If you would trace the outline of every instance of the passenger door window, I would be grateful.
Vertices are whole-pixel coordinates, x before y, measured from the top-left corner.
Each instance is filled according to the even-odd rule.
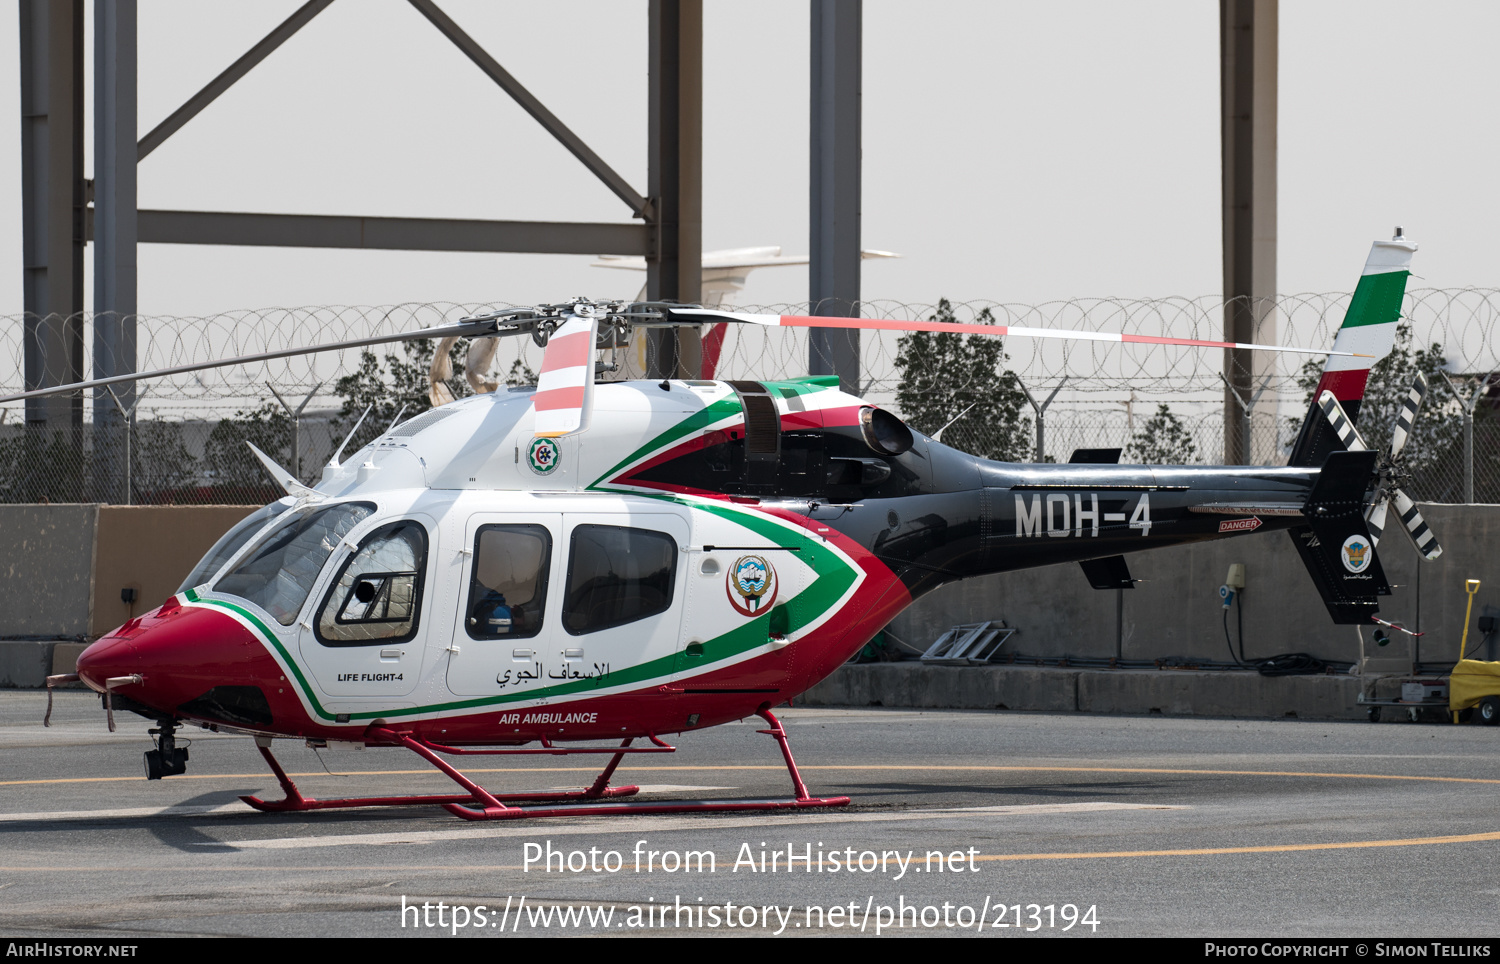
[[[631,623],[666,611],[671,605],[676,581],[677,541],[663,532],[619,526],[584,524],[575,526],[572,532],[562,624],[569,635],[579,636]]]
[[[546,527],[538,524],[497,524],[481,526],[474,541],[474,560],[465,619],[465,630],[472,639],[518,639],[535,637],[542,629],[551,562],[552,539]]]
[[[463,549],[449,557],[447,577],[454,587],[446,673],[449,690],[457,696],[498,696],[521,699],[550,685],[548,673],[558,669],[560,656],[551,643],[559,635],[555,601],[548,613],[548,596],[562,580],[561,561],[562,516],[554,513],[479,511],[466,516],[453,515],[451,535]]]

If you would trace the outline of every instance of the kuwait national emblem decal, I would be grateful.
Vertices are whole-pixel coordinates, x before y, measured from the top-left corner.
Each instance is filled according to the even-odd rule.
[[[1366,537],[1359,535],[1355,535],[1347,538],[1341,546],[1341,560],[1345,568],[1352,573],[1360,573],[1367,569],[1374,558],[1371,545]]]
[[[768,609],[774,603],[778,588],[778,578],[774,568],[763,556],[747,555],[737,559],[727,574],[727,595],[734,609],[745,616],[753,616]]]
[[[539,475],[545,476],[551,474],[556,468],[560,461],[560,451],[556,442],[550,438],[536,437],[530,444],[527,455],[528,464],[532,471]]]

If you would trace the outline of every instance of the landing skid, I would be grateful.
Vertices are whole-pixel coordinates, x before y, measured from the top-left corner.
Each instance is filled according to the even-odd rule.
[[[375,729],[369,736],[409,748],[466,790],[464,794],[350,798],[320,800],[303,796],[272,754],[268,744],[257,747],[277,778],[286,796],[280,801],[266,801],[254,796],[240,796],[241,800],[255,809],[268,812],[294,812],[327,809],[421,805],[440,805],[455,815],[468,820],[499,820],[557,816],[723,812],[766,810],[788,810],[845,806],[850,802],[848,797],[812,798],[799,774],[782,723],[767,709],[757,712],[771,727],[756,732],[772,736],[779,745],[793,783],[794,800],[707,801],[642,801],[602,802],[635,795],[640,789],[634,785],[610,787],[608,782],[627,753],[671,752],[675,749],[653,738],[654,747],[631,748],[632,739],[626,739],[591,786],[579,791],[546,791],[522,794],[494,794],[482,788],[438,756],[437,752],[465,755],[550,752],[559,754],[612,752],[595,748],[553,748],[538,750],[464,750],[425,743],[408,734],[388,729]],[[512,804],[566,804],[562,806],[529,807]]]

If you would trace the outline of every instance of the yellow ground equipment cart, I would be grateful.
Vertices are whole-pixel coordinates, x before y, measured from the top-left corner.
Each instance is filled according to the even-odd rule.
[[[1454,721],[1458,722],[1461,711],[1473,709],[1478,721],[1487,725],[1500,725],[1500,662],[1466,659],[1468,630],[1474,596],[1479,589],[1480,580],[1466,580],[1468,602],[1459,659],[1451,673],[1449,691],[1449,705]]]

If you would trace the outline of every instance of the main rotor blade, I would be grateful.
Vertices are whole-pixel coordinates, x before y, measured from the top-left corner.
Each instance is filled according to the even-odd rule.
[[[1431,531],[1427,526],[1415,504],[1404,491],[1397,489],[1394,494],[1395,507],[1407,531],[1420,553],[1429,561],[1440,557],[1442,550]]]
[[[1351,352],[1166,337],[1109,332],[1072,331],[1029,327],[964,323],[742,313],[694,308],[671,308],[666,313],[675,318],[729,321],[772,327],[864,329],[918,332],[943,332],[1082,341],[1238,349],[1302,354],[1370,357]]]
[[[1390,455],[1393,459],[1400,455],[1408,438],[1427,389],[1426,377],[1418,373],[1410,390],[1404,399],[1401,411],[1398,415],[1392,437]]]
[[[1335,432],[1347,451],[1367,451],[1369,447],[1364,442],[1333,393],[1325,390],[1318,399],[1318,403]]]
[[[458,323],[387,335],[261,353],[136,373],[131,373],[22,392],[0,397],[0,404],[9,402],[72,392],[153,378],[329,351],[428,338],[457,337],[481,337],[493,335],[518,333],[522,329],[502,330],[494,319]]]
[[[571,434],[586,428],[592,405],[592,392],[595,374],[594,351],[598,335],[599,320],[596,316],[571,316],[553,332],[547,343],[533,401],[536,416],[534,436],[553,438]]]

